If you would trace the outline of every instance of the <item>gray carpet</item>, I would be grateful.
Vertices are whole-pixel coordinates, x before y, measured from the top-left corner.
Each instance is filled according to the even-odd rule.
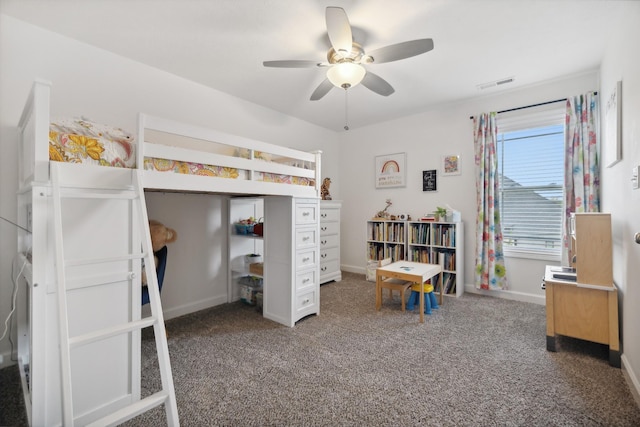
[[[609,366],[607,346],[566,338],[557,339],[558,353],[546,352],[544,306],[466,294],[459,298],[446,298],[443,306],[419,325],[417,312],[401,312],[399,297],[385,298],[381,312],[374,309],[374,283],[363,281],[364,276],[346,273],[342,282],[321,286],[321,314],[304,319],[291,329],[265,319],[251,307],[238,303],[224,305],[166,322],[180,419],[183,426],[280,426],[287,425],[332,426],[430,425],[437,426],[640,426],[640,412],[619,369]],[[23,408],[15,403],[20,395],[16,368],[0,370],[1,392],[0,425],[24,425]],[[160,389],[153,334],[143,334],[143,395]],[[166,425],[163,407],[129,421],[128,426]]]

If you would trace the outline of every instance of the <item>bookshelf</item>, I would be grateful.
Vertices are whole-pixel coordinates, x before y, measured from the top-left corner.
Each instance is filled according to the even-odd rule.
[[[443,283],[445,295],[460,296],[464,291],[463,256],[464,252],[463,247],[464,239],[463,235],[464,226],[462,222],[455,223],[418,221],[408,221],[406,225],[407,233],[407,257],[409,261],[438,264],[443,267]]]
[[[367,261],[378,261],[387,258],[391,258],[392,262],[406,259],[406,240],[407,221],[383,220],[385,219],[375,220],[376,219],[367,221]]]

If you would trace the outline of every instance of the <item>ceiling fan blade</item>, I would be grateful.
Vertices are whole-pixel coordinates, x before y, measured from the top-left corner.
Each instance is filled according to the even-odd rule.
[[[312,94],[310,100],[314,101],[320,99],[326,95],[334,86],[328,79],[325,79],[315,90]]]
[[[321,66],[321,64],[316,61],[308,60],[278,60],[274,61],[264,61],[262,65],[266,67],[287,68],[308,68]]]
[[[372,63],[385,63],[403,59],[419,55],[431,51],[434,47],[433,39],[418,39],[387,46],[382,48],[377,49],[367,53],[373,59]]]
[[[346,12],[341,7],[326,7],[326,23],[328,35],[331,43],[334,50],[343,57],[347,57],[351,52],[353,44],[352,31]]]
[[[394,93],[395,91],[394,89],[388,82],[377,75],[367,71],[367,72],[361,83],[364,86],[376,93],[383,96],[388,96]]]

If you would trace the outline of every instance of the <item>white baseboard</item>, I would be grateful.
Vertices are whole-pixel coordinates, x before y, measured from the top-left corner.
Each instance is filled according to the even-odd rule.
[[[640,408],[640,379],[637,374],[633,370],[627,359],[623,353],[621,359],[621,369],[624,377],[637,404]]]
[[[227,303],[227,295],[220,295],[222,296],[213,297],[195,302],[173,307],[163,307],[163,311],[164,319],[167,320],[185,315],[226,303]],[[145,305],[143,308],[143,317],[147,316],[150,311],[149,305]]]
[[[356,274],[359,274],[366,275],[366,268],[358,266],[350,266],[342,264],[340,267],[341,267],[341,271],[344,271]]]
[[[517,292],[505,290],[482,290],[476,289],[474,285],[467,284],[463,287],[465,288],[465,292],[470,293],[487,296],[518,301],[525,302],[533,303],[541,305],[546,305],[546,301],[545,296],[530,294],[521,292]]]
[[[9,352],[3,352],[5,353],[0,353],[0,369],[1,369],[12,365],[16,363],[11,361],[11,356]]]

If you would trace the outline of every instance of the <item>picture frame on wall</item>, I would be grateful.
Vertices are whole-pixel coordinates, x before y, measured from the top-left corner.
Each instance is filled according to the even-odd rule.
[[[375,156],[375,188],[393,188],[406,186],[406,153],[397,153],[393,154]]]
[[[422,172],[422,184],[423,192],[433,192],[437,191],[437,169],[431,170],[426,170]]]
[[[446,155],[442,157],[442,176],[448,176],[459,175],[461,174],[460,163],[460,155]]]
[[[605,160],[607,167],[611,167],[622,160],[621,145],[621,139],[622,95],[622,81],[618,81],[615,87],[606,103],[605,118],[605,139],[604,143],[605,151]]]

